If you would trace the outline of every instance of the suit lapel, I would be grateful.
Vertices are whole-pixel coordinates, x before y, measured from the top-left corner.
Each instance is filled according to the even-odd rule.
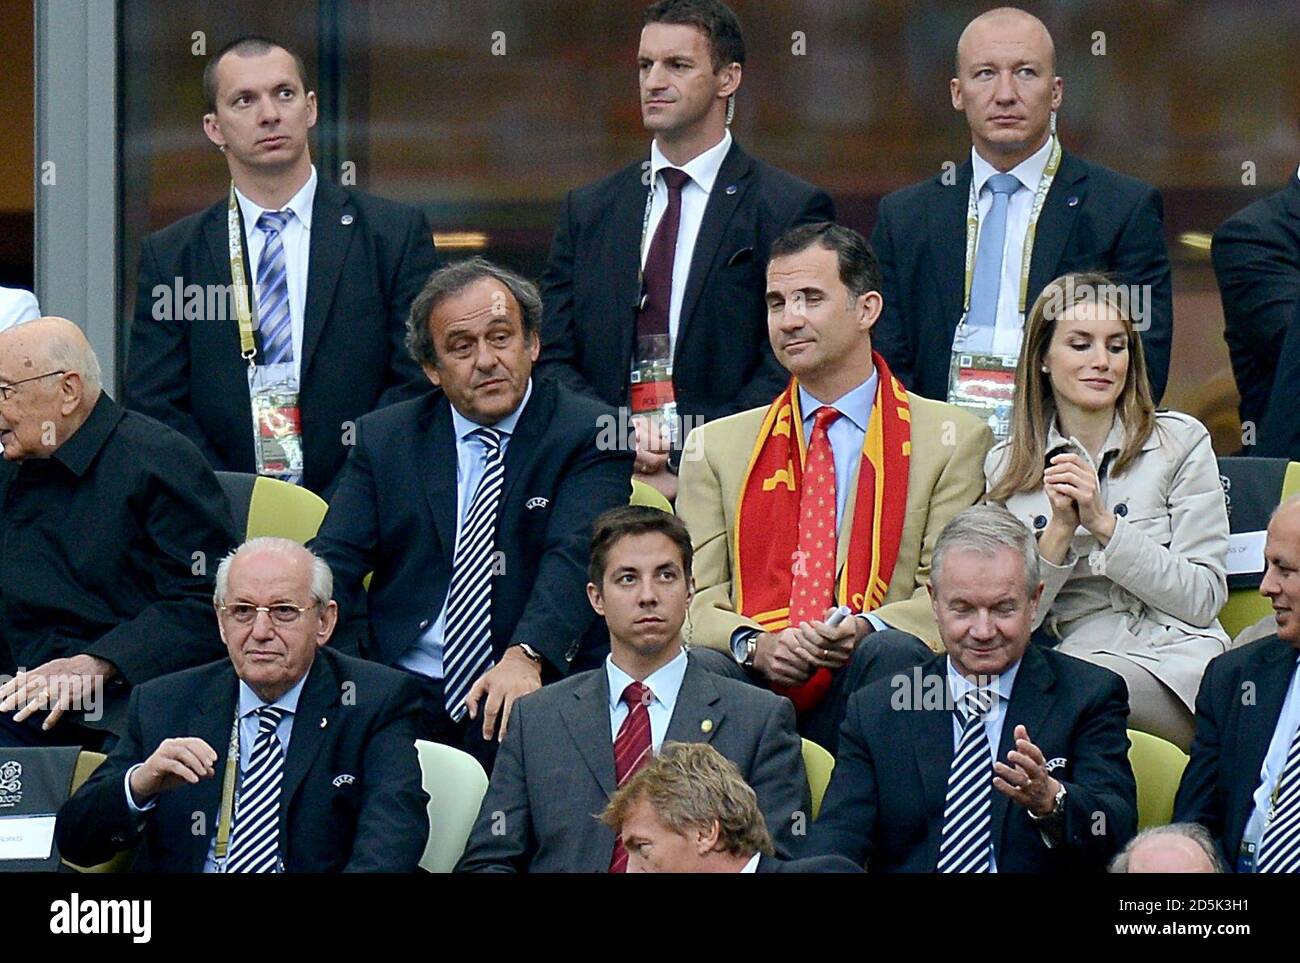
[[[561,706],[561,716],[576,749],[594,778],[606,795],[612,795],[616,788],[613,740],[610,726],[608,677],[604,665],[593,671],[585,684],[575,689],[572,700]]]
[[[665,736],[665,741],[709,743],[719,730],[725,714],[720,696],[709,672],[695,665],[688,656],[688,663]]]
[[[1005,709],[1005,715],[995,761],[1005,762],[1008,754],[1014,747],[1014,730],[1019,725],[1024,725],[1031,740],[1041,736],[1042,727],[1054,702],[1050,692],[1055,684],[1055,675],[1032,643],[1026,650],[1017,673],[1010,700]],[[1006,821],[1011,802],[1008,796],[994,789],[992,793],[991,822],[991,833],[996,855],[1001,866]]]
[[[942,814],[945,807],[948,779],[954,755],[953,714],[950,707],[946,676],[946,656],[940,655],[912,671],[914,679],[920,673],[921,683],[916,698],[921,700],[918,711],[900,713],[908,723],[907,727],[924,792],[923,812],[940,814],[939,827],[942,828]],[[937,865],[941,833],[935,833],[930,843],[932,850],[927,865]]]
[[[931,275],[940,288],[940,299],[943,310],[941,321],[947,333],[947,351],[951,345],[963,309],[965,265],[966,212],[973,173],[973,166],[969,158],[958,168],[956,184],[944,184],[941,177],[935,180],[936,196],[927,213],[929,233],[934,259]]]
[[[334,294],[347,255],[354,227],[341,223],[344,213],[352,208],[351,202],[346,193],[323,179],[318,179],[312,213],[307,290],[304,311],[303,344],[300,368],[300,381],[304,380],[314,352],[329,316]]]
[[[238,679],[232,666],[228,663],[216,682],[199,701],[198,712],[192,725],[192,734],[205,742],[217,752],[219,761],[215,778],[204,780],[193,787],[192,803],[187,809],[211,815],[214,820],[209,834],[200,837],[202,844],[192,847],[190,872],[201,873],[211,839],[215,836],[221,801],[225,765],[228,760],[231,730],[234,721],[238,695]]]
[[[447,563],[450,569],[455,553],[458,471],[455,433],[449,400],[441,392],[431,396],[424,424],[424,429],[414,441],[421,470],[424,492],[429,504],[438,533],[444,546]]]
[[[1245,677],[1256,683],[1256,706],[1241,713],[1242,721],[1248,723],[1236,726],[1236,761],[1241,785],[1248,785],[1251,793],[1258,784],[1263,762],[1274,733],[1295,667],[1295,650],[1278,640],[1261,654],[1257,671]]]
[[[280,830],[282,842],[287,839],[286,826],[289,811],[298,788],[321,748],[331,721],[338,723],[334,710],[340,700],[341,688],[328,658],[318,652],[299,699],[284,767],[280,812]]]
[[[1061,261],[1077,215],[1086,202],[1087,172],[1082,162],[1071,154],[1063,152],[1060,168],[1045,200],[1037,226],[1031,263],[1028,292],[1030,299],[1060,274]]]
[[[522,412],[510,437],[505,456],[503,489],[500,498],[500,505],[505,506],[532,458],[538,450],[539,444],[549,425],[556,403],[556,395],[552,382],[534,380],[532,394]]]
[[[640,172],[650,168],[638,165],[630,169],[625,181],[619,186],[613,210],[613,223],[607,238],[609,243],[608,266],[612,273],[614,292],[611,317],[604,321],[607,336],[618,339],[620,363],[624,372],[631,371],[636,312],[640,300],[641,260],[641,242],[648,186],[642,182]]]
[[[709,273],[720,255],[729,256],[729,252],[720,251],[721,244],[730,221],[751,187],[752,160],[734,140],[720,168],[709,196],[692,255],[691,265],[686,282],[675,344],[680,345],[684,342],[683,334],[689,325]]]

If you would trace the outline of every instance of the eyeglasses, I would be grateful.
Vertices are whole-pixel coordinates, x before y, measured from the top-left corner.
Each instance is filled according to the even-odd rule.
[[[0,400],[7,401],[15,394],[16,387],[23,384],[56,375],[62,375],[68,372],[64,370],[57,370],[34,376],[9,383],[0,384]]]
[[[256,620],[258,613],[267,613],[272,621],[279,625],[291,625],[298,621],[304,612],[317,606],[299,606],[288,603],[281,603],[270,606],[258,606],[247,603],[237,603],[229,605],[221,605],[219,609],[240,624],[251,624]]]

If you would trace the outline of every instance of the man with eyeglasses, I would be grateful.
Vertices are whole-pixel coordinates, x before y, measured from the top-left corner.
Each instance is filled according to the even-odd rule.
[[[427,802],[414,741],[421,697],[416,682],[400,672],[326,649],[337,622],[332,573],[324,561],[294,541],[263,536],[244,543],[219,563],[214,600],[219,628],[230,659],[169,676],[139,688],[132,698],[126,734],[107,761],[62,809],[55,828],[60,852],[79,865],[95,865],[139,843],[134,869],[151,872],[414,872],[428,840]]]
[[[179,433],[143,415],[126,412],[102,390],[99,363],[79,327],[64,318],[40,318],[0,332],[0,673],[0,746],[79,745],[97,749],[122,728],[129,688],[159,675],[218,659],[221,650],[206,607],[212,588],[211,567],[238,539],[227,502],[213,473],[196,447]]]

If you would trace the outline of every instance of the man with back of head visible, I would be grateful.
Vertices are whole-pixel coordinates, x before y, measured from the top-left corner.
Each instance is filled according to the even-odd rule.
[[[940,640],[925,590],[933,544],[946,521],[979,498],[984,489],[981,464],[992,441],[989,430],[961,410],[905,392],[873,347],[872,331],[882,308],[879,267],[866,240],[852,229],[824,222],[793,228],[774,243],[767,273],[768,328],[771,346],[791,381],[770,404],[720,420],[693,431],[683,458],[678,508],[700,556],[692,617],[695,643],[720,651],[700,655],[715,670],[772,687],[791,698],[799,712],[799,732],[833,752],[848,696],[868,680],[925,659]],[[840,605],[856,616],[832,625],[827,615]]]
[[[719,0],[659,0],[644,10],[638,56],[642,124],[653,136],[649,157],[567,195],[542,284],[545,312],[540,372],[630,413],[636,429],[637,476],[674,499],[681,445],[691,425],[768,402],[785,379],[766,341],[763,319],[763,270],[771,242],[790,225],[834,218],[834,207],[826,193],[745,153],[729,130],[746,60],[745,40],[735,13]]]
[[[682,873],[756,873],[861,872],[860,868],[839,856],[820,857],[804,860],[782,860],[775,857],[773,845],[755,795],[733,763],[708,744],[667,743],[658,754],[618,789],[601,816],[601,822],[618,833],[628,857],[627,872]]]
[[[0,556],[0,722],[0,745],[70,744],[98,748],[107,733],[120,733],[129,688],[157,676],[219,657],[219,640],[207,614],[212,564],[238,540],[228,504],[210,467],[189,440],[150,418],[123,410],[102,388],[100,365],[80,328],[64,318],[40,318],[0,332]]]
[[[248,541],[221,561],[213,601],[229,660],[171,675],[142,687],[132,697],[127,732],[104,764],[61,810],[55,832],[61,854],[79,865],[94,865],[140,843],[135,869],[150,872],[414,872],[428,840],[427,802],[414,741],[419,702],[418,687],[401,673],[326,649],[338,619],[329,567],[297,542],[266,536]]]
[[[692,592],[692,552],[688,533],[678,518],[650,507],[624,505],[597,518],[591,540],[587,592],[591,606],[608,624],[610,653],[603,666],[545,687],[519,701],[458,871],[624,873],[630,865],[620,837],[597,819],[613,794],[648,763],[665,742],[706,742],[731,761],[752,788],[779,852],[786,856],[795,834],[807,826],[811,809],[800,744],[789,703],[757,688],[713,675],[684,647],[682,631]]]
[[[628,501],[632,455],[616,446],[601,445],[602,428],[617,419],[613,411],[560,385],[532,379],[542,306],[534,284],[481,258],[472,258],[435,271],[415,300],[408,323],[408,349],[439,392],[375,412],[358,422],[353,450],[314,544],[338,576],[343,648],[414,673],[422,684],[425,708],[420,737],[457,746],[476,756],[490,773],[498,742],[506,737],[515,699],[553,680],[598,663],[607,650],[607,636],[585,599],[587,542],[591,523],[601,511]]]
[[[225,158],[230,180],[229,195],[208,210],[190,216],[145,239],[140,257],[134,315],[124,384],[126,406],[152,416],[189,436],[217,470],[266,473],[326,494],[345,461],[352,426],[365,412],[421,393],[428,387],[403,349],[404,321],[412,299],[437,263],[428,224],[421,211],[319,178],[307,142],[317,119],[317,101],[298,53],[271,39],[249,35],[223,46],[204,69],[204,133]]]
[[[1108,871],[1112,873],[1176,873],[1189,874],[1224,873],[1225,869],[1217,844],[1204,827],[1196,823],[1176,823],[1148,828],[1132,839],[1110,864]]]
[[[1175,800],[1175,821],[1200,823],[1213,835],[1227,864],[1239,872],[1300,873],[1300,670],[1300,497],[1293,496],[1280,505],[1269,522],[1264,552],[1266,569],[1258,591],[1271,601],[1277,623],[1276,633],[1226,652],[1209,663],[1199,689],[1195,711],[1196,726],[1188,762]]]
[[[1159,402],[1167,382],[1172,334],[1171,272],[1163,231],[1161,197],[1154,187],[1063,151],[1055,132],[1055,117],[1063,101],[1064,81],[1056,73],[1056,49],[1044,23],[1025,11],[1005,6],[979,15],[966,26],[957,45],[956,75],[949,84],[953,109],[964,112],[973,143],[969,160],[951,171],[884,197],[871,241],[882,263],[885,305],[876,333],[879,350],[908,389],[929,398],[958,400],[996,423],[1004,435],[1012,398],[985,405],[973,399],[988,386],[987,372],[1018,356],[1026,311],[1049,281],[1069,272],[1102,270],[1132,288],[1154,397]]]
[[[1136,829],[1136,787],[1127,755],[1127,695],[1123,680],[1113,672],[1029,643],[1041,587],[1035,539],[1017,518],[999,506],[976,506],[963,511],[946,526],[935,547],[929,590],[945,651],[920,667],[870,684],[850,698],[831,781],[807,841],[808,854],[840,854],[876,872],[1098,872]]]

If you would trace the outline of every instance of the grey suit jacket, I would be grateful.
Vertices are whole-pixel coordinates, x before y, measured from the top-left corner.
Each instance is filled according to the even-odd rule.
[[[520,700],[513,708],[508,733],[499,751],[489,788],[457,871],[607,872],[616,836],[597,819],[616,787],[607,672],[604,666],[546,686]],[[780,856],[788,856],[793,835],[809,825],[810,801],[792,703],[756,686],[712,674],[690,660],[664,741],[707,742],[734,763],[754,790]]]

